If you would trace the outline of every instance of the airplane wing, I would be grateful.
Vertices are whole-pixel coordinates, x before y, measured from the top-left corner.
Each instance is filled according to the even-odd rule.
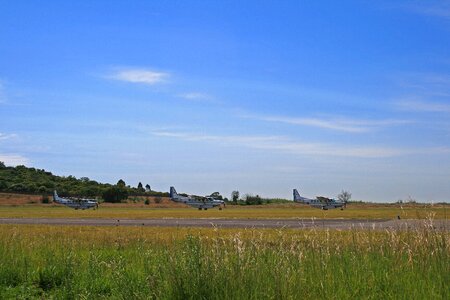
[[[316,199],[323,203],[327,203],[325,204],[332,202],[332,199],[326,197],[320,196],[319,196],[315,198],[318,198]]]

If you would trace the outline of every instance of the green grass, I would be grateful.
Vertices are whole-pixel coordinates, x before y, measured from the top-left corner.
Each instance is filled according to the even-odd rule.
[[[76,210],[63,206],[42,205],[36,206],[32,205],[24,206],[0,206],[0,217],[7,218],[102,218],[125,219],[168,218],[226,218],[247,219],[270,218],[274,219],[293,218],[338,218],[361,219],[393,219],[399,216],[404,219],[424,219],[429,218],[431,214],[435,219],[444,219],[448,218],[447,205],[436,206],[420,205],[382,205],[360,204],[349,205],[345,210],[336,209],[325,211],[305,205],[292,204],[284,205],[242,206],[227,206],[224,210],[212,209],[200,211],[194,208],[189,207],[181,208],[148,208],[145,204],[142,207],[102,206],[97,210]]]
[[[339,299],[448,299],[450,295],[449,233],[424,227],[413,231],[357,231],[289,230],[268,230],[160,228],[22,226],[0,225],[0,299],[14,298],[97,299]]]

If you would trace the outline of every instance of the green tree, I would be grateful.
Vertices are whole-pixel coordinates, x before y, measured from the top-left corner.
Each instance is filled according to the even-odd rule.
[[[237,202],[239,199],[240,194],[239,191],[235,190],[237,191],[233,191],[231,194],[231,198],[234,203],[238,203]]]
[[[125,187],[116,185],[117,186],[112,186],[108,188],[104,191],[102,196],[105,202],[118,203],[119,203],[123,200],[127,199],[128,195],[128,192]]]
[[[10,186],[10,190],[14,192],[18,192],[20,193],[25,192],[27,191],[27,187],[23,184],[19,183],[15,183],[17,184],[14,184]]]
[[[124,180],[120,179],[119,179],[117,183],[117,186],[124,187],[126,186],[126,184]]]
[[[0,191],[6,191],[8,187],[8,183],[7,185],[6,181],[2,180],[0,180]]]
[[[248,193],[245,197],[245,203],[248,205],[261,205],[263,202],[259,195],[254,196],[249,194]]]
[[[41,194],[45,194],[49,192],[47,188],[48,187],[41,185],[43,186],[40,186],[37,190],[37,192]]]
[[[144,193],[145,191],[144,187],[143,189],[143,184],[140,182],[139,181],[137,188],[137,189],[139,193]]]

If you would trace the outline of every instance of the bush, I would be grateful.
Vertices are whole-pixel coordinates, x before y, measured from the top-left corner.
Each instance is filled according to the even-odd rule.
[[[149,205],[150,203],[150,201],[147,197],[146,200],[144,202],[145,205]]]
[[[43,195],[41,199],[41,203],[45,204],[49,204],[51,202],[48,196],[47,195]]]
[[[115,185],[117,186],[112,186],[105,190],[102,195],[105,202],[118,203],[128,198],[128,192],[125,187],[119,186]]]
[[[261,198],[258,195],[254,196],[250,195],[246,195],[246,199],[245,201],[247,205],[259,205],[263,204],[263,202]]]

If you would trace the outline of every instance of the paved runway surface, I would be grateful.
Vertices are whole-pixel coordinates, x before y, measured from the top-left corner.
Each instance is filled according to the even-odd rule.
[[[433,220],[432,226],[429,222],[422,220],[377,220],[355,219],[118,219],[75,219],[69,218],[65,219],[57,218],[0,218],[0,224],[31,224],[54,225],[73,225],[77,226],[81,225],[90,226],[149,226],[172,227],[207,227],[230,228],[293,228],[297,229],[306,228],[354,229],[400,229],[415,228],[423,226],[431,226],[437,229],[446,230],[450,230],[450,220]]]

